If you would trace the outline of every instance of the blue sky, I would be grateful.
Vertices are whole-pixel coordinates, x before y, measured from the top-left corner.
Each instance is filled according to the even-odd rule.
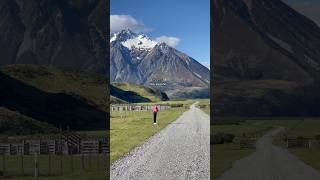
[[[210,0],[202,0],[198,1],[192,0],[163,0],[159,1],[151,0],[111,0],[110,5],[111,15],[111,31],[116,30],[126,24],[136,31],[144,33],[155,39],[158,37],[166,38],[170,40],[177,49],[187,54],[207,66],[210,64]],[[121,22],[119,21],[112,18],[122,18]],[[125,16],[113,16],[115,15],[127,15]]]

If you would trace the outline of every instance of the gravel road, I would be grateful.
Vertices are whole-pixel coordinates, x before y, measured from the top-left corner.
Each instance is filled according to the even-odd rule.
[[[210,168],[210,125],[209,116],[196,107],[194,103],[190,108],[191,109],[187,111],[175,121],[149,139],[140,147],[136,148],[130,152],[123,158],[117,161],[112,165],[110,174],[111,180],[191,180],[195,179],[200,180],[209,180]],[[159,115],[161,116],[161,111]]]
[[[256,145],[257,151],[251,155],[235,162],[232,168],[224,173],[218,180],[320,180],[320,173],[316,170],[309,166],[304,163],[295,156],[285,149],[277,147],[272,145],[272,136],[284,130],[282,127],[277,127],[259,139]]]

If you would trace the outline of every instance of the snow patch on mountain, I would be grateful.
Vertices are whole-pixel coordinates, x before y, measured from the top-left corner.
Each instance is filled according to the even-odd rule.
[[[134,48],[139,49],[147,50],[151,50],[157,43],[157,42],[151,39],[147,36],[143,34],[139,35],[135,34],[135,33],[128,29],[126,29],[114,34],[110,40],[110,43],[115,41],[119,41],[122,45],[130,50]]]
[[[157,42],[152,40],[146,36],[144,35],[138,35],[137,37],[130,39],[127,40],[123,42],[121,42],[122,45],[126,47],[130,50],[133,48],[142,49],[152,49],[157,43]]]

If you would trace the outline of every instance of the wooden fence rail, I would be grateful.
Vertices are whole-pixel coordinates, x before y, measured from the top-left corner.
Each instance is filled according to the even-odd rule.
[[[152,110],[153,108],[153,106],[149,105],[150,106],[144,105],[129,105],[125,104],[123,105],[119,104],[117,105],[113,104],[112,106],[111,104],[110,110],[113,111],[145,111]],[[163,110],[167,110],[172,108],[171,106],[165,105],[158,105],[158,107],[160,111]]]

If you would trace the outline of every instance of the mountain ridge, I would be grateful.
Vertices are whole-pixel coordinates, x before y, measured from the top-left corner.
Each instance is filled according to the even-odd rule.
[[[319,97],[316,92],[320,88],[315,84],[318,84],[320,75],[320,62],[318,58],[320,55],[320,29],[316,24],[287,5],[280,0],[215,0],[211,5],[217,15],[211,14],[213,22],[212,27],[213,31],[212,42],[213,73],[210,75],[214,82],[213,90],[211,95],[216,103],[213,112],[217,117],[225,117],[232,116],[236,117],[285,116],[318,116],[317,110],[313,107],[318,105],[317,101]]]
[[[104,19],[105,15],[105,8],[109,4],[104,0],[97,0],[89,1],[81,0],[77,1],[71,0],[58,1],[46,0],[39,1],[17,0],[4,0],[0,2],[0,22],[1,26],[0,43],[0,66],[15,64],[27,64],[52,65],[61,68],[70,68],[109,75],[106,63],[108,51],[106,39],[108,18]]]
[[[164,85],[160,87],[152,87],[163,91],[167,91],[180,89],[182,92],[184,88],[193,87],[200,87],[208,90],[210,82],[210,74],[208,69],[194,59],[170,46],[163,42],[157,42],[145,35],[139,35],[134,33],[128,29],[126,29],[114,34],[110,41],[110,78],[111,82],[127,82],[147,86],[151,86],[157,82]]]

